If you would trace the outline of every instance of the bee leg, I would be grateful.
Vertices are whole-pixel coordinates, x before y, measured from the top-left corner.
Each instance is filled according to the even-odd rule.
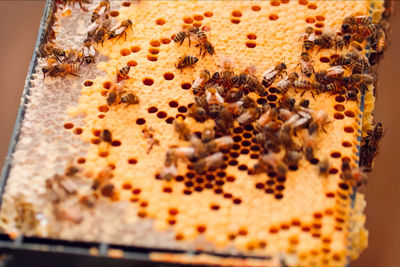
[[[62,62],[60,58],[55,54],[54,53],[55,58],[60,62]]]
[[[303,90],[303,91],[300,96],[300,97],[304,97],[303,96],[307,90]]]
[[[183,38],[180,43],[179,46],[181,46],[185,38]],[[189,44],[189,46],[190,46],[190,45]]]
[[[190,48],[191,44],[190,34],[188,36],[189,42],[189,46]]]
[[[313,91],[310,91],[313,98],[315,101],[315,97]]]

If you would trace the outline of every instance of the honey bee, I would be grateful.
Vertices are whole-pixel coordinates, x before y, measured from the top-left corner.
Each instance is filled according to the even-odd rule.
[[[194,170],[198,173],[204,173],[204,172],[208,170],[206,169],[218,167],[223,164],[223,154],[220,152],[218,152],[211,155],[201,159],[194,163]]]
[[[245,71],[240,74],[239,77],[238,83],[239,87],[244,87],[249,88],[250,91],[255,91],[260,95],[264,96],[265,94],[265,89],[256,76],[255,77],[256,67],[252,65],[245,69]]]
[[[287,168],[285,164],[274,154],[266,154],[261,157],[258,162],[254,167],[252,173],[255,174],[261,173],[263,172],[267,172],[272,169],[274,171],[280,176],[285,176],[287,172]]]
[[[95,49],[90,38],[86,38],[88,39],[85,39],[83,49],[83,58],[82,62],[84,61],[88,64],[94,63],[95,61],[96,50]]]
[[[357,92],[352,90],[348,90],[346,93],[346,96],[347,100],[358,101],[358,99]]]
[[[238,117],[237,120],[241,125],[246,125],[251,123],[255,121],[259,118],[261,109],[254,107],[256,108],[249,108]]]
[[[137,95],[131,92],[122,92],[120,96],[120,102],[122,103],[126,103],[127,105],[138,104],[140,101]]]
[[[110,11],[110,4],[109,0],[104,0],[100,2],[100,3],[93,12],[91,17],[91,21],[92,23],[96,21],[98,19],[103,16],[107,16]]]
[[[322,110],[318,110],[315,115],[315,116],[314,120],[310,123],[308,128],[310,135],[312,135],[318,133],[319,129],[322,129],[326,134],[326,131],[323,126],[328,123],[329,123],[328,118],[328,114],[326,111]]]
[[[281,145],[287,149],[292,149],[292,148],[294,144],[292,137],[293,131],[293,129],[291,125],[285,123],[277,133],[276,136],[278,141]]]
[[[372,20],[372,17],[368,16],[355,16],[357,17],[352,16],[348,16],[343,20],[342,27],[342,32],[345,33],[354,33],[359,30],[359,26],[367,25],[371,24]]]
[[[66,56],[64,58],[64,63],[68,63],[70,64],[82,61],[80,59],[82,55],[82,53],[74,49],[71,49],[66,51]]]
[[[224,136],[215,139],[205,144],[205,151],[207,155],[212,154],[217,152],[221,149],[226,149],[230,148],[233,144],[234,142],[231,136]]]
[[[325,31],[319,36],[315,38],[314,43],[317,46],[319,46],[319,49],[317,50],[317,54],[321,49],[331,49],[334,45],[334,37],[335,35],[331,32]]]
[[[110,91],[107,96],[107,104],[110,106],[116,103],[117,99],[117,93],[113,90],[114,91]]]
[[[125,37],[125,42],[126,40],[127,33],[126,32],[129,27],[133,30],[132,25],[132,21],[129,19],[122,21],[121,24],[115,27],[108,32],[109,37],[108,38],[108,39],[112,39],[113,38],[118,37],[118,40],[123,34]]]
[[[234,76],[233,67],[234,69],[234,60],[231,58],[227,57],[223,57],[219,60],[221,60],[222,70],[220,74],[218,75],[216,75],[216,73],[214,73],[213,78],[213,80],[218,78],[217,76],[219,76],[219,80],[221,81],[224,86],[225,87],[229,88],[231,83],[230,79]]]
[[[209,128],[205,128],[202,133],[201,138],[201,139],[203,143],[207,143],[213,140],[214,140],[215,136],[215,132],[213,128],[211,127],[207,127]]]
[[[339,84],[337,82],[333,82],[328,84],[324,87],[324,92],[337,92],[341,94],[344,92],[343,87]]]
[[[46,64],[43,68],[42,66],[43,78],[44,79],[45,79],[46,73],[50,72],[58,62],[57,58],[55,56],[51,56],[46,59]]]
[[[309,77],[315,72],[314,69],[313,65],[314,61],[312,60],[310,55],[306,52],[304,52],[301,54],[300,61],[299,65],[300,63],[302,73],[308,77]]]
[[[224,107],[223,107],[220,112],[218,117],[215,120],[216,129],[224,134],[230,134],[230,130],[234,125],[234,117],[230,110],[228,108]],[[242,108],[240,107],[237,109],[239,110]],[[228,104],[231,105],[233,104]]]
[[[377,39],[375,47],[376,53],[381,54],[386,50],[387,44],[387,40],[385,32],[383,29],[380,29],[377,35]]]
[[[185,56],[180,57],[176,63],[175,62],[175,67],[183,72],[182,71],[184,68],[192,66],[198,62],[198,58],[194,56],[187,55],[183,55]]]
[[[196,96],[195,97],[195,101],[196,105],[197,105],[202,108],[207,110],[208,108],[208,106],[206,94],[202,94],[204,95]]]
[[[260,116],[256,123],[256,128],[259,129],[263,129],[264,126],[271,121],[277,119],[279,114],[277,109],[275,108],[270,108]]]
[[[126,80],[130,78],[129,75],[128,76],[130,70],[130,66],[124,66],[124,67],[117,71],[116,77],[117,81],[117,83],[118,83],[122,81]]]
[[[105,142],[110,143],[112,142],[112,134],[108,129],[104,129],[104,131],[103,129],[100,135],[100,139]]]
[[[211,77],[211,82],[215,84],[220,84],[222,80],[222,76],[220,72],[214,72],[212,76]]]
[[[326,177],[328,175],[329,171],[329,165],[330,167],[328,159],[326,159],[324,160],[319,162],[318,165],[319,174],[320,176],[324,176]]]
[[[342,36],[336,35],[335,38],[335,47],[336,51],[338,49],[342,50],[344,47],[348,48],[351,42],[352,36],[351,34],[345,34]]]
[[[294,80],[293,87],[296,89],[304,90],[301,95],[302,96],[303,96],[305,92],[310,91],[308,90],[314,90],[321,91],[324,89],[324,85],[318,82],[313,82],[306,80],[296,80],[295,82]],[[312,91],[311,92],[312,96],[313,95]]]
[[[182,117],[179,117],[174,120],[174,127],[175,131],[179,134],[179,138],[183,140],[189,141],[192,137],[193,133],[184,121]]]
[[[60,57],[64,57],[66,56],[66,52],[61,48],[57,47],[55,44],[48,42],[50,43],[46,43],[42,48],[42,52],[46,57],[53,55],[59,62],[63,62],[62,61],[60,58]]]
[[[379,31],[380,27],[378,24],[373,24],[372,23],[365,26],[364,25],[362,29],[361,30],[361,36],[364,38],[374,37],[377,33]]]
[[[306,160],[311,161],[315,159],[314,155],[314,151],[316,146],[316,140],[315,135],[313,135],[306,133],[304,136],[303,145],[304,153]]]
[[[88,11],[86,7],[83,6],[83,4],[88,4],[92,3],[92,0],[60,0],[61,3],[64,4],[64,9],[66,5],[71,4],[73,8],[74,7],[76,2],[78,2],[81,9],[86,12]]]
[[[384,1],[383,8],[384,6],[384,10],[382,14],[382,17],[387,19],[388,18],[389,18],[391,14],[393,14],[394,9],[393,4],[391,1]]]
[[[335,80],[341,80],[344,74],[344,70],[341,65],[336,65],[338,66],[334,66],[326,70],[318,71],[320,72],[315,73],[315,77],[318,82],[322,84],[330,84],[335,82]]]
[[[358,16],[354,17],[354,21],[356,24],[363,25],[368,25],[372,23],[372,17],[370,16],[363,15],[365,16]]]
[[[196,95],[201,95],[205,93],[205,87],[206,83],[210,81],[211,77],[210,72],[207,70],[203,70],[202,72],[201,70],[199,77],[194,81],[192,86],[193,94]]]
[[[110,167],[106,167],[99,171],[99,172],[94,180],[92,185],[92,189],[96,190],[101,186],[109,182],[113,177],[114,176],[111,168]]]
[[[283,79],[277,83],[277,87],[280,93],[284,95],[286,94],[288,90],[299,77],[299,76],[296,72],[292,72]]]
[[[240,100],[243,96],[243,91],[242,91],[238,88],[231,88],[227,93],[225,97],[225,102],[230,103],[234,103]]]
[[[293,108],[295,104],[296,100],[293,98],[287,95],[283,95],[278,101],[279,107],[292,111]]]
[[[206,91],[206,98],[208,105],[208,112],[210,117],[212,118],[216,118],[221,110],[224,102],[223,98],[217,93],[215,88],[211,87]]]
[[[174,37],[174,42],[180,42],[179,46],[182,45],[183,42],[187,37],[189,41],[189,48],[191,44],[190,36],[193,34],[194,36],[200,30],[198,29],[200,28],[191,26],[191,27],[188,28],[182,31],[177,33]]]
[[[158,146],[160,145],[160,141],[158,139],[154,138],[154,131],[151,126],[149,129],[146,125],[143,130],[142,128],[142,132],[146,140],[147,138],[149,146],[149,147],[147,151],[147,155],[151,151],[154,146]]]
[[[350,181],[352,183],[356,186],[359,186],[367,183],[367,177],[366,175],[361,168],[355,167],[351,168],[349,161],[343,161],[342,164],[341,169],[342,171],[341,178],[346,181]]]
[[[58,64],[53,67],[49,72],[49,76],[51,77],[55,77],[59,76],[64,77],[67,75],[80,76],[77,74],[79,70],[79,65],[75,64],[71,64],[65,63],[63,64]]]
[[[107,34],[109,29],[111,25],[111,20],[109,19],[105,19],[97,30],[93,38],[93,40],[97,43],[101,42],[103,46],[103,43],[105,39],[106,34]]]
[[[168,150],[167,149],[166,156],[164,163],[164,167],[163,167],[161,172],[160,175],[162,179],[169,181],[178,174],[176,166],[177,166],[178,157],[177,156],[174,148],[172,148]]]
[[[373,76],[369,74],[353,74],[349,76],[343,78],[343,82],[348,85],[360,84],[361,83],[367,84],[371,84],[375,82],[376,78]]]
[[[271,86],[271,85],[275,80],[277,76],[282,76],[282,73],[286,73],[286,71],[285,71],[287,67],[286,66],[284,63],[278,63],[276,66],[268,70],[263,74],[263,78],[262,83],[266,89],[267,88]]]
[[[79,167],[78,169],[75,165],[71,164],[67,166],[64,173],[67,176],[73,176],[79,172]]]
[[[204,48],[203,59],[207,52],[212,56],[215,52],[215,50],[213,46],[209,41],[205,32],[201,30],[198,30],[196,33],[196,39],[197,39],[199,43],[195,46],[197,47],[200,46],[200,51],[199,55],[201,55]]]
[[[297,167],[297,166],[299,162],[302,157],[301,153],[299,151],[293,150],[287,150],[283,159],[283,162],[285,162],[287,166],[292,167]]]
[[[194,104],[190,107],[188,115],[192,117],[197,121],[199,122],[203,122],[207,120],[207,113],[205,109],[201,107],[196,104]]]
[[[374,129],[367,132],[367,136],[363,137],[362,139],[360,153],[360,166],[364,167],[367,172],[370,172],[372,168],[373,163],[373,159],[377,156],[380,150],[380,146],[381,140],[384,135],[384,131],[382,123],[377,123],[374,128]]]
[[[166,163],[171,163],[177,166],[177,160],[180,159],[186,161],[184,162],[188,162],[190,160],[194,159],[195,153],[195,148],[190,146],[191,147],[173,147],[167,150]]]
[[[368,59],[365,57],[362,58],[357,60],[355,60],[352,71],[352,74],[360,74],[364,73],[364,71],[370,67]]]
[[[340,56],[333,60],[330,64],[332,66],[336,66],[340,65],[343,66],[347,66],[351,64],[352,63],[352,59],[350,57],[343,55]]]
[[[303,50],[307,51],[313,48],[314,45],[315,35],[314,31],[312,27],[307,27],[304,34],[301,34],[303,35],[299,38],[303,38]]]

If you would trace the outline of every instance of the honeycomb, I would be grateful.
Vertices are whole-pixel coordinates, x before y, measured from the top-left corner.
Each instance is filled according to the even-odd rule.
[[[223,152],[225,164],[200,176],[187,164],[179,163],[177,176],[169,182],[160,178],[166,152],[170,146],[188,146],[174,130],[173,121],[182,116],[195,134],[200,135],[203,129],[213,125],[211,119],[202,124],[187,116],[187,111],[194,102],[191,86],[201,70],[220,71],[221,58],[230,57],[234,62],[235,72],[240,72],[250,64],[255,64],[260,79],[263,72],[279,62],[285,62],[289,70],[297,69],[302,48],[299,38],[307,26],[315,27],[317,33],[331,29],[339,31],[343,18],[349,15],[372,15],[377,22],[383,9],[383,1],[306,1],[273,0],[269,1],[111,1],[111,13],[113,25],[128,18],[134,23],[125,38],[108,40],[96,47],[99,53],[95,64],[81,67],[79,77],[43,79],[41,69],[46,60],[40,58],[31,82],[29,99],[4,196],[1,213],[2,227],[6,233],[72,240],[105,242],[118,244],[248,256],[240,260],[208,255],[184,255],[157,253],[151,255],[152,260],[205,263],[231,266],[322,265],[343,266],[357,257],[366,246],[368,233],[364,227],[364,196],[354,190],[351,184],[340,179],[341,162],[348,159],[356,167],[361,133],[371,128],[374,97],[371,86],[364,99],[364,114],[356,101],[347,101],[344,96],[324,93],[313,96],[307,93],[302,96],[291,88],[288,93],[297,100],[308,98],[312,110],[326,110],[330,121],[317,139],[317,159],[311,163],[303,159],[284,176],[275,173],[248,175],[261,154],[261,147],[253,142],[256,132],[253,125],[235,125],[232,135],[235,145]],[[54,27],[57,45],[78,50],[85,38],[91,15],[76,6],[67,11],[58,8]],[[183,28],[192,25],[209,30],[209,38],[216,50],[215,56],[207,55],[190,68],[178,70],[174,67],[176,60],[185,54],[198,56],[198,49],[186,41],[179,47],[172,37]],[[124,82],[140,99],[140,105],[107,105],[106,99],[118,69],[130,65],[129,79]],[[74,193],[58,196],[62,201],[52,201],[47,180],[56,180],[55,174],[63,175],[66,166],[72,163],[79,167],[82,177],[73,178]],[[105,169],[111,170],[110,187],[103,189],[90,205],[84,200],[92,191],[93,180]],[[315,70],[325,69],[342,52],[324,48],[313,56]],[[275,106],[281,97],[273,85],[265,96],[257,96],[257,103]],[[318,173],[318,160],[330,159],[329,175],[321,178]],[[112,131],[112,140],[109,144],[101,141],[101,134],[104,129]],[[159,142],[151,147],[145,132],[150,132]],[[87,6],[90,12],[96,8],[96,2]]]

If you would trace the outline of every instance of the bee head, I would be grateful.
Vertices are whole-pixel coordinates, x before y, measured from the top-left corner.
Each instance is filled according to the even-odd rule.
[[[92,59],[90,58],[86,58],[85,62],[88,64],[92,63]]]
[[[345,33],[349,33],[351,30],[351,28],[349,24],[342,24],[342,32]]]
[[[349,100],[357,100],[357,96],[356,92],[352,91],[348,91],[347,93],[346,91],[346,95]]]
[[[345,34],[343,37],[344,40],[346,41],[350,41],[351,39],[351,34]]]

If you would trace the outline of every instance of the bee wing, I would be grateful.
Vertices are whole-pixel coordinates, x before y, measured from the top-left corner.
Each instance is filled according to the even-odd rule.
[[[192,87],[194,88],[198,88],[202,83],[203,79],[199,77],[198,77],[193,83]]]
[[[265,79],[269,79],[275,76],[278,72],[279,71],[275,70],[275,67],[273,67],[271,68],[265,72],[264,72],[263,76]]]
[[[89,54],[93,56],[97,53],[96,52],[94,46],[90,46],[89,50]]]
[[[122,33],[126,30],[127,27],[125,26],[121,26],[115,30],[115,34],[118,35]]]
[[[86,46],[84,46],[83,49],[83,54],[84,56],[88,56],[90,52],[88,47]]]
[[[89,32],[95,30],[98,28],[98,24],[95,22],[93,22],[90,26],[89,24],[88,31]]]
[[[219,165],[217,164],[222,163],[223,159],[223,154],[220,152],[216,152],[218,153],[215,153],[205,158],[206,161],[208,166]]]
[[[220,68],[226,68],[226,70],[232,70],[234,65],[234,59],[232,57],[224,56],[220,53],[218,55],[219,60],[219,64]]]
[[[286,77],[278,82],[277,85],[278,89],[280,87],[284,87],[288,81],[289,79],[289,78],[287,75]]]
[[[310,41],[314,41],[315,39],[315,34],[313,31],[308,37],[307,39]]]
[[[224,100],[218,92],[216,92],[216,97],[218,101],[218,102],[223,103],[224,103]]]
[[[332,68],[327,69],[327,75],[330,76],[335,75],[339,75],[344,74],[344,70],[341,65],[337,65],[339,66],[330,67]]]
[[[308,34],[304,33],[300,33],[302,34],[298,34],[298,40],[302,39],[302,38]]]
[[[206,101],[209,102],[211,97],[211,93],[208,91],[206,91]]]
[[[97,13],[101,16],[104,14],[107,8],[106,4],[105,6],[104,4],[103,6],[101,6]]]

